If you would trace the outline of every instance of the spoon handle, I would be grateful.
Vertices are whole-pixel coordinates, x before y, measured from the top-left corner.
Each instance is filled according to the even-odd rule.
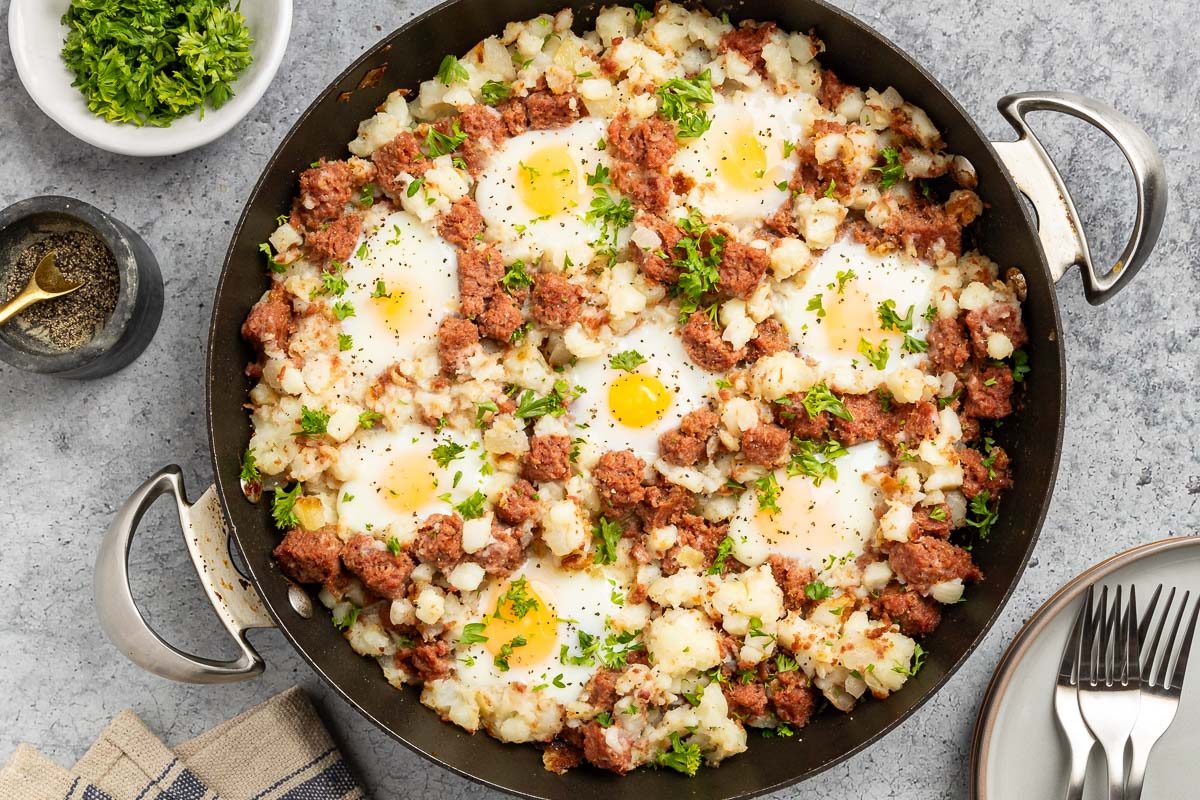
[[[23,292],[4,305],[0,307],[0,325],[4,325],[13,317],[33,304],[47,298],[35,287],[27,287]]]

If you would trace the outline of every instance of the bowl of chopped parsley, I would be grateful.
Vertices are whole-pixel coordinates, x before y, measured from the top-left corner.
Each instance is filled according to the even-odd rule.
[[[9,13],[9,38],[14,61],[23,84],[39,108],[71,134],[99,148],[126,155],[143,156],[172,155],[207,144],[227,132],[259,102],[279,67],[291,29],[292,0],[16,0],[12,0]]]

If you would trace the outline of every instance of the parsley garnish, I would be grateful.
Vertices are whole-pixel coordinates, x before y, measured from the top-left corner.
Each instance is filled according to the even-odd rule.
[[[333,617],[332,622],[339,630],[348,630],[358,619],[360,612],[360,608],[352,604],[343,617]]]
[[[719,544],[713,564],[707,569],[706,574],[712,575],[723,573],[727,561],[732,552],[734,542],[731,537],[725,536]]]
[[[350,350],[353,346],[353,339],[350,334],[342,333],[338,333],[338,349],[343,352]]]
[[[822,318],[826,316],[826,312],[822,305],[823,299],[823,293],[816,293],[809,301],[806,307],[806,310],[811,311],[815,311],[818,318]]]
[[[486,623],[469,623],[464,625],[462,633],[458,641],[461,644],[468,645],[487,642],[489,638],[482,633],[486,628]]]
[[[635,14],[635,19],[637,23],[642,23],[649,19],[653,16],[653,12],[639,3],[634,3],[632,7]]]
[[[358,418],[359,426],[363,429],[372,429],[378,421],[383,419],[383,414],[372,410],[368,410],[361,413]]]
[[[676,292],[682,296],[681,316],[685,317],[698,310],[701,299],[715,288],[719,281],[719,267],[724,241],[724,236],[711,235],[707,237],[708,250],[707,255],[701,245],[701,240],[707,230],[707,225],[694,209],[688,216],[677,221],[687,235],[679,239],[675,246],[676,255],[672,258],[672,266],[681,271],[676,287]]]
[[[595,195],[586,216],[588,222],[601,222],[601,232],[596,244],[603,246],[610,256],[615,257],[615,249],[619,231],[631,223],[635,215],[635,211],[629,199],[624,197],[617,201],[605,188],[595,187]]]
[[[593,173],[586,176],[587,185],[592,187],[597,186],[608,185],[610,181],[610,171],[604,164],[597,164],[595,171]]]
[[[467,139],[467,135],[461,129],[457,119],[453,121],[450,135],[444,134],[431,126],[426,136],[425,153],[429,158],[435,158],[452,153]]]
[[[600,564],[610,564],[615,563],[617,556],[617,545],[622,535],[623,529],[619,523],[601,516],[593,528],[592,535],[596,550],[593,563]]]
[[[284,272],[288,266],[279,262],[275,259],[270,243],[264,242],[259,244],[259,251],[263,253],[267,256],[269,271],[279,273]]]
[[[256,464],[256,459],[253,448],[250,448],[245,451],[242,462],[240,472],[240,480],[247,482],[255,482],[260,480],[261,476]]]
[[[520,419],[531,419],[543,416],[548,414],[555,417],[561,416],[566,411],[566,404],[578,396],[579,392],[571,390],[568,383],[561,380],[556,382],[550,395],[538,398],[532,390],[526,390],[520,395],[514,415]]]
[[[838,271],[836,275],[837,282],[836,287],[838,294],[843,294],[845,284],[850,280],[857,277],[853,269],[849,269],[844,271]],[[833,289],[833,284],[830,284],[829,288]]]
[[[781,652],[776,655],[776,664],[777,672],[784,673],[798,670],[799,666],[796,660],[792,657],[785,653]]]
[[[507,672],[510,669],[508,660],[515,649],[526,645],[527,641],[524,636],[518,635],[508,642],[501,646],[499,653],[494,656],[494,665],[503,672]]]
[[[627,350],[611,357],[609,363],[612,368],[629,372],[633,372],[640,364],[646,363],[646,359],[637,350]]]
[[[872,167],[871,169],[880,173],[880,188],[884,190],[889,189],[905,177],[904,167],[900,160],[900,154],[896,148],[889,147],[883,149],[880,153],[886,164],[882,167]]]
[[[888,341],[882,340],[877,348],[873,348],[868,340],[861,337],[858,347],[858,352],[864,356],[877,370],[884,370],[889,359]]]
[[[505,273],[500,282],[505,291],[510,294],[517,290],[531,286],[533,283],[533,279],[525,269],[526,265],[523,260],[518,259],[508,266]]]
[[[657,765],[668,767],[689,776],[694,777],[701,763],[701,752],[699,746],[694,743],[684,743],[677,732],[672,732],[670,736],[671,748],[657,755],[656,760]]]
[[[486,497],[481,491],[475,490],[470,496],[461,502],[453,506],[456,511],[466,520],[475,519],[483,516]],[[448,495],[445,495],[446,501],[449,502]]]
[[[807,598],[814,601],[820,601],[828,598],[833,595],[834,590],[818,579],[806,584],[804,591]]]
[[[466,81],[470,78],[467,70],[455,56],[451,55],[446,55],[441,62],[437,72],[437,78],[444,85],[448,86],[452,83]]]
[[[355,316],[355,310],[353,306],[349,301],[342,300],[334,303],[332,308],[334,315],[339,321],[343,321],[347,318]]]
[[[460,457],[467,447],[451,440],[447,440],[433,448],[432,453],[433,457],[438,465],[443,468],[447,467],[451,462]]]
[[[711,126],[711,121],[707,113],[698,106],[713,103],[713,95],[710,70],[706,70],[691,80],[678,78],[671,79],[658,88],[657,93],[662,104],[659,113],[664,118],[678,123],[678,136],[682,138],[695,138],[701,136]]]
[[[540,605],[537,599],[530,595],[528,591],[528,583],[526,578],[522,577],[511,581],[505,593],[498,599],[496,609],[493,616],[498,619],[504,619],[501,610],[507,602],[512,612],[518,619],[522,619],[531,611],[538,609]]]
[[[389,536],[386,542],[387,549],[391,555],[396,556],[400,554],[402,550],[402,546],[399,540],[394,536]]]
[[[895,310],[895,302],[889,299],[879,304],[877,311],[882,330],[895,330],[904,334],[902,348],[905,352],[914,353],[926,352],[928,348],[927,342],[915,338],[910,335],[913,325],[914,306],[909,307],[905,317],[899,317]]]
[[[966,520],[967,525],[976,528],[981,539],[987,539],[993,526],[998,519],[998,511],[992,509],[989,505],[991,499],[989,490],[984,489],[971,499]]]
[[[946,510],[944,506],[939,505],[932,508],[929,512],[929,518],[937,521],[945,521],[947,518]]]
[[[1013,359],[1012,376],[1014,381],[1019,382],[1023,382],[1030,369],[1028,362],[1028,354],[1023,349],[1016,349],[1013,354]]]
[[[839,442],[832,440],[821,443],[810,440],[795,440],[796,451],[792,455],[786,469],[788,476],[803,474],[812,477],[814,485],[819,486],[826,477],[836,481],[838,476],[837,469],[833,462],[837,458],[847,455],[848,451]]]
[[[485,105],[493,106],[509,98],[512,90],[510,85],[501,81],[489,80],[481,86],[481,97]]]
[[[320,408],[316,409],[311,409],[306,406],[302,406],[300,424],[301,431],[292,434],[296,436],[305,435],[314,436],[326,433],[330,414]]]
[[[893,671],[900,674],[910,677],[915,677],[923,665],[927,656],[926,651],[922,648],[920,644],[916,644],[914,648],[913,658],[910,667],[903,667],[897,663],[893,667]]]
[[[613,722],[611,713],[607,712],[601,712],[594,717],[595,721],[603,728],[608,728],[612,726]]]
[[[757,493],[758,504],[759,510],[767,510],[772,514],[781,512],[777,502],[781,489],[774,472],[770,472],[753,482]]]
[[[808,390],[802,402],[804,407],[810,418],[815,418],[819,413],[826,411],[837,418],[847,421],[853,421],[854,417],[841,400],[831,393],[824,381],[815,385]]]
[[[301,496],[302,484],[298,483],[290,490],[286,490],[281,487],[275,487],[272,508],[272,516],[277,528],[281,530],[288,530],[299,526],[299,522],[294,512],[295,503]]]
[[[482,428],[484,424],[484,420],[487,413],[498,413],[499,409],[496,403],[492,401],[484,401],[476,404],[476,414],[475,427]]]

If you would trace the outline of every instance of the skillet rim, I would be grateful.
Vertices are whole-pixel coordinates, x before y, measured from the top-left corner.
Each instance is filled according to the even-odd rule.
[[[801,0],[851,26],[865,41],[881,48],[892,59],[900,59],[920,77],[929,93],[939,94],[966,124],[965,133],[977,140],[992,161],[1024,223],[1024,233],[1033,239],[1038,270],[1047,287],[1048,313],[1052,326],[1050,346],[1054,349],[1059,367],[1057,377],[1058,406],[1053,416],[1056,426],[1047,479],[1042,490],[1039,508],[1013,577],[973,639],[941,676],[917,700],[855,746],[791,778],[725,796],[730,800],[755,797],[809,780],[876,744],[928,703],[959,670],[982,643],[1016,591],[1041,534],[1056,485],[1065,430],[1066,402],[1066,357],[1061,316],[1056,289],[1038,233],[1037,224],[1006,166],[974,119],[934,76],[889,38],[855,16],[823,0]],[[271,154],[255,182],[232,233],[216,288],[206,347],[206,411],[210,458],[220,507],[233,538],[241,551],[240,533],[232,521],[226,482],[218,466],[217,437],[224,434],[218,431],[212,405],[216,373],[214,362],[220,308],[235,257],[235,248],[252,209],[286,147],[306,124],[312,121],[318,108],[337,92],[344,81],[423,21],[452,11],[456,7],[488,0],[444,0],[384,35],[330,81],[297,118]],[[259,586],[269,578],[279,579],[279,575],[256,571],[250,559],[242,558],[251,581],[277,627],[300,657],[340,698],[387,735],[429,761],[475,783],[511,795],[539,800],[545,796],[494,782],[446,760],[396,732],[357,701],[344,686],[329,676],[293,635],[285,614],[295,614],[290,607],[277,609]],[[714,12],[714,5],[735,12],[743,0],[707,0],[700,4]],[[567,0],[541,0],[551,14],[567,4]],[[588,5],[624,5],[626,0],[596,0]],[[240,485],[231,481],[232,495],[242,499]],[[1027,275],[1032,266],[1023,266]]]

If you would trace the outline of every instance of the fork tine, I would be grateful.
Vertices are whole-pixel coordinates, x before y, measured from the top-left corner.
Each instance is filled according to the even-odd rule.
[[[1096,600],[1094,594],[1093,587],[1087,587],[1087,596],[1084,602],[1084,638],[1079,646],[1079,653],[1075,661],[1075,672],[1079,674],[1080,686],[1086,682],[1090,685],[1096,674],[1092,668],[1092,651],[1096,637]],[[1102,602],[1108,587],[1100,590],[1100,598]]]
[[[1182,689],[1187,664],[1200,611],[1200,601],[1199,599],[1193,609],[1189,623],[1175,666],[1168,688],[1174,691],[1178,691]]]
[[[1161,687],[1165,686],[1168,672],[1170,668],[1174,649],[1175,639],[1178,633],[1182,617],[1186,609],[1190,595],[1190,591],[1185,591],[1181,604],[1178,610],[1160,661],[1156,674],[1154,685]]]
[[[1164,584],[1160,583],[1156,588],[1142,617],[1138,627],[1138,632],[1139,642],[1144,642],[1148,631],[1153,619],[1154,613]]]
[[[1094,585],[1089,585],[1086,590],[1085,597],[1076,616],[1062,655],[1059,671],[1059,681],[1075,685],[1079,671],[1079,659],[1084,627],[1090,614]]]
[[[1144,682],[1149,682],[1153,685],[1158,685],[1158,681],[1151,681],[1154,666],[1159,654],[1159,642],[1166,622],[1170,614],[1177,588],[1171,587],[1164,607],[1155,630],[1154,636],[1146,653],[1145,661],[1143,665],[1141,677]]]
[[[1129,604],[1126,611],[1125,622],[1124,658],[1121,669],[1121,681],[1123,685],[1138,679],[1140,670],[1137,604],[1136,599],[1136,587],[1131,584],[1129,595]]]
[[[1113,602],[1107,611],[1105,627],[1103,632],[1101,661],[1099,667],[1101,680],[1107,686],[1112,686],[1114,676],[1119,668],[1119,656],[1118,649],[1121,638],[1121,621],[1120,610],[1122,606],[1123,587],[1118,584]]]

